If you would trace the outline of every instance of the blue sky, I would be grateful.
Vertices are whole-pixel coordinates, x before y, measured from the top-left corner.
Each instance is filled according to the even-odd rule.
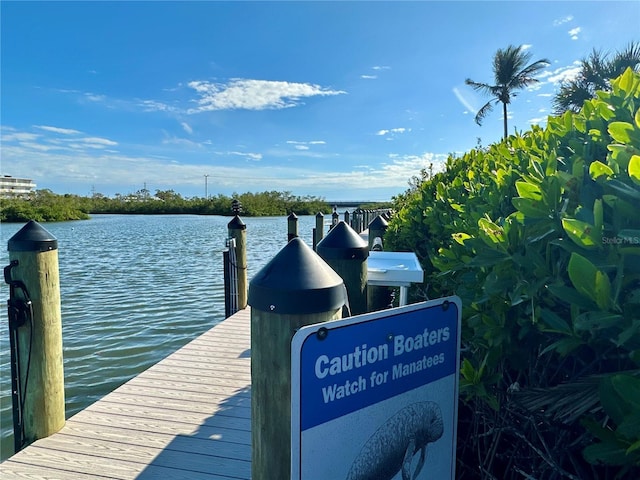
[[[620,50],[637,38],[640,2],[552,1],[404,2],[21,2],[1,1],[1,174],[34,179],[38,188],[79,195],[129,193],[145,188],[152,192],[171,189],[186,197],[213,195],[276,190],[337,200],[386,200],[407,189],[409,178],[432,163],[437,170],[449,153],[461,153],[499,140],[502,134],[502,109],[496,108],[479,127],[473,115],[488,100],[464,84],[465,78],[492,83],[491,59],[498,48],[525,44],[535,59],[548,58],[551,63],[536,86],[519,94],[509,108],[509,132],[528,130],[531,124],[544,125],[560,81],[576,73],[576,62],[596,48],[606,52]]]

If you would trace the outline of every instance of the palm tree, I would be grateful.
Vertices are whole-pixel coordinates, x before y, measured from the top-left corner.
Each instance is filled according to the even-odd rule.
[[[493,108],[493,104],[500,102],[503,104],[504,132],[504,138],[507,138],[507,106],[516,95],[517,90],[538,82],[535,75],[551,63],[546,58],[527,65],[532,54],[525,51],[524,46],[515,46],[511,45],[504,49],[498,49],[493,60],[494,85],[474,81],[470,79],[466,79],[465,83],[473,87],[476,91],[480,91],[493,97],[476,113],[475,120],[477,124],[481,125],[484,118]]]
[[[588,57],[582,59],[579,72],[575,78],[563,82],[553,100],[554,113],[559,115],[567,111],[578,112],[586,100],[594,98],[598,90],[610,90],[610,80],[619,76],[628,68],[640,71],[640,43],[631,42],[623,51],[616,52],[612,59],[608,59],[608,55],[598,50],[593,50]]]

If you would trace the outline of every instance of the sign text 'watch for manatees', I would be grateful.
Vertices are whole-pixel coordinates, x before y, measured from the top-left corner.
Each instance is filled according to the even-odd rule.
[[[455,474],[455,446],[456,434],[461,310],[460,299],[454,296],[304,327],[294,334],[292,342],[292,480],[400,480],[453,479]]]

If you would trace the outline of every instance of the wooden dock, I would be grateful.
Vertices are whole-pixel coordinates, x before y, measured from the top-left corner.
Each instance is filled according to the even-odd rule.
[[[248,307],[228,318],[185,346],[69,419],[61,431],[35,442],[0,464],[0,479],[103,479],[222,480],[251,478],[251,434],[250,311]]]

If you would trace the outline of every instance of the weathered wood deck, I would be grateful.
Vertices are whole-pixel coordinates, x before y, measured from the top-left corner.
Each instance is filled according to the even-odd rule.
[[[250,316],[249,307],[222,322],[174,353],[69,419],[63,429],[50,437],[39,440],[0,464],[0,479],[141,479],[184,480],[251,479]]]

